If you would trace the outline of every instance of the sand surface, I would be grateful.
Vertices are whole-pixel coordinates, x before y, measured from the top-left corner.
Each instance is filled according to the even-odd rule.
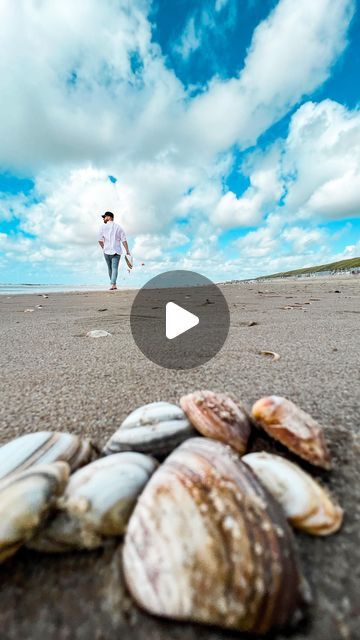
[[[140,405],[157,400],[178,401],[181,395],[199,388],[232,392],[248,406],[263,395],[276,394],[289,397],[326,426],[326,433],[335,462],[333,472],[316,474],[337,495],[346,513],[344,525],[339,534],[323,539],[296,533],[304,571],[313,589],[314,602],[306,621],[290,634],[293,639],[331,640],[359,638],[360,574],[359,361],[359,300],[360,278],[345,278],[222,285],[231,313],[231,330],[223,349],[211,362],[191,371],[173,371],[161,369],[145,359],[132,340],[129,323],[129,313],[135,293],[131,291],[52,294],[46,299],[36,295],[0,296],[0,344],[1,374],[0,443],[33,430],[66,430],[89,437],[102,446],[129,412]],[[108,640],[118,638],[145,640],[211,640],[242,636],[200,626],[183,625],[157,620],[139,611],[129,600],[122,582],[119,543],[111,542],[99,552],[47,556],[24,550],[0,567],[0,639]],[[112,336],[95,340],[84,336],[91,329],[106,329]],[[262,349],[278,352],[281,360],[273,362],[258,354]],[[259,435],[254,442],[254,448],[275,448]],[[283,309],[300,302],[299,308]],[[36,309],[31,313],[23,313],[26,308]]]

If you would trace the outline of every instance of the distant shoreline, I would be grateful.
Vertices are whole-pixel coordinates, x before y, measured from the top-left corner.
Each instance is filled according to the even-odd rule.
[[[106,291],[108,287],[105,285],[65,285],[31,284],[0,284],[0,296],[27,295],[42,295],[58,293],[69,293],[102,292]],[[119,290],[134,290],[139,288],[137,287],[131,287],[127,286],[125,287],[119,287]]]
[[[74,293],[99,293],[107,291],[107,285],[76,285],[20,284],[0,284],[0,296],[29,295],[65,294]],[[222,286],[235,284],[256,283],[296,282],[323,279],[323,280],[330,279],[356,279],[360,278],[360,272],[354,273],[350,271],[339,271],[334,273],[318,272],[287,276],[262,276],[254,278],[236,279],[218,282],[215,284]],[[142,287],[120,286],[118,290],[120,292],[137,290]]]

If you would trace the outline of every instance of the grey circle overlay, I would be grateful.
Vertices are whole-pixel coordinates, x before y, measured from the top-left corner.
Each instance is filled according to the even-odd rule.
[[[204,364],[214,357],[221,349],[227,337],[230,324],[230,313],[225,297],[217,286],[207,278],[195,272],[183,270],[175,270],[163,273],[149,280],[137,293],[132,306],[130,318],[131,329],[134,340],[144,356],[159,366],[170,369],[183,370],[194,368]],[[166,306],[167,302],[173,302],[199,318],[198,325],[170,340],[166,337]]]

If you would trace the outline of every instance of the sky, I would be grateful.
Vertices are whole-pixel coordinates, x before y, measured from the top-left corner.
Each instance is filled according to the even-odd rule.
[[[102,213],[110,209],[126,232],[136,266],[130,276],[122,265],[120,284],[137,287],[160,272],[178,268],[196,271],[214,280],[241,279],[353,257],[360,256],[360,113],[359,109],[360,17],[355,0],[101,0],[16,0],[0,0],[0,98],[0,283],[95,284],[106,283],[106,266],[97,239]]]

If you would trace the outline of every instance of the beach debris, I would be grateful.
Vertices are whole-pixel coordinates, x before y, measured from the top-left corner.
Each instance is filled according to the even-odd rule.
[[[261,350],[260,352],[259,350],[259,355],[265,356],[266,357],[271,360],[275,361],[280,359],[280,355],[277,353],[272,351],[266,350]]]
[[[251,467],[262,483],[280,503],[289,521],[294,527],[314,535],[326,536],[335,532],[341,527],[343,519],[343,510],[334,502],[329,494],[307,473],[297,465],[283,457],[261,451],[245,455],[241,460]]]
[[[98,310],[99,312],[103,312],[108,310],[108,308],[99,308]]]
[[[231,448],[218,441],[202,438],[193,438],[186,441],[171,454],[154,474],[141,495],[128,524],[123,554],[124,574],[129,591],[137,603],[148,612],[182,621],[194,621],[236,630],[264,634],[274,627],[284,627],[299,615],[303,600],[303,580],[300,570],[293,537],[280,506],[260,483],[252,471]]]
[[[249,327],[255,326],[259,324],[257,321],[250,321],[248,324]]]
[[[331,469],[331,458],[326,444],[323,427],[319,424],[307,413],[301,409],[291,401],[285,398],[274,395],[261,398],[252,406],[252,415],[256,422],[261,427],[272,437],[277,440],[294,453],[311,463],[325,469]]]
[[[196,433],[181,408],[176,405],[165,402],[154,402],[136,409],[124,420],[120,427],[111,437],[105,445],[103,453],[107,455],[123,451],[136,451],[157,456],[166,455],[182,442]]]
[[[92,330],[86,333],[87,338],[88,337],[93,338],[99,338],[104,337],[111,336],[111,333],[110,333],[105,330]]]
[[[244,454],[247,449],[247,445],[251,430],[251,424],[248,415],[243,407],[226,394],[205,390],[192,393],[182,397],[179,404],[187,416],[192,425],[204,436],[218,440],[230,445],[240,454]]]
[[[0,482],[0,563],[16,553],[19,548],[33,536],[47,516],[49,511],[54,505],[56,496],[62,493],[68,480],[69,468],[67,464],[63,462],[36,466],[14,475]]]
[[[39,304],[41,305],[36,305],[37,310],[38,309],[42,309],[43,307],[43,305]]]
[[[59,461],[66,461],[69,465],[72,472],[91,461],[95,454],[95,451],[91,442],[85,439],[81,439],[76,435],[60,432],[54,432],[43,431],[26,434],[10,441],[0,447],[0,480],[38,464],[51,463]]]
[[[24,313],[30,313],[34,311],[34,309],[32,308],[26,308],[24,311]]]
[[[45,552],[60,552],[78,549],[93,549],[102,546],[107,537],[119,536],[124,533],[128,520],[139,495],[158,465],[153,458],[134,452],[124,452],[99,459],[80,469],[71,476],[63,497],[58,500],[58,512],[28,545],[30,548]]]

